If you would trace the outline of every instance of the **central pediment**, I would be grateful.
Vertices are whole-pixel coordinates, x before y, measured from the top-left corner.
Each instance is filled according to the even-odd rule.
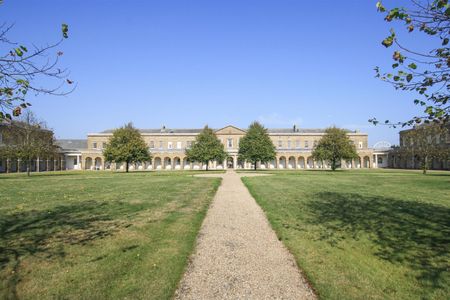
[[[215,133],[218,134],[244,134],[247,132],[237,127],[230,125],[227,126],[217,130],[216,131]]]

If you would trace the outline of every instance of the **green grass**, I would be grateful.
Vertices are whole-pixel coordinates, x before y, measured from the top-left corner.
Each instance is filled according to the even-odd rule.
[[[115,299],[119,298],[138,299],[166,299],[171,298],[182,275],[206,211],[220,182],[219,178],[198,178],[187,175],[199,172],[137,172],[128,174],[105,172],[72,172],[52,173],[35,174],[28,179],[25,174],[0,175],[0,299],[16,298],[31,299]]]
[[[271,176],[242,178],[245,184],[266,213],[271,224],[279,237],[293,254],[301,268],[321,299],[449,299],[450,291],[450,172],[432,172],[425,176],[418,171],[361,170],[357,171],[330,171],[276,172]]]

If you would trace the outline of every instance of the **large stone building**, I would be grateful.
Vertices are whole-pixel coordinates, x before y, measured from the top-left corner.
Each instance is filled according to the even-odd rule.
[[[159,129],[144,129],[140,131],[152,154],[152,160],[148,162],[132,165],[130,169],[147,170],[160,170],[203,169],[207,167],[200,163],[187,161],[185,151],[194,141],[196,136],[200,133],[201,129],[169,129],[164,127]],[[330,168],[326,165],[322,166],[321,162],[314,161],[311,156],[312,149],[324,134],[324,130],[316,129],[300,129],[295,127],[288,129],[268,129],[269,134],[277,150],[277,156],[275,160],[264,164],[258,164],[258,168],[299,169]],[[104,161],[102,151],[112,134],[112,129],[103,132],[88,134],[85,144],[81,140],[75,141],[65,140],[59,141],[63,149],[73,148],[66,155],[66,163],[67,169],[80,169],[91,170],[124,169],[123,163],[115,165]],[[232,126],[228,126],[215,130],[216,135],[222,142],[229,155],[228,160],[211,162],[210,169],[245,168],[253,168],[249,162],[242,162],[238,160],[238,153],[239,141],[245,134],[245,130]],[[374,151],[368,148],[368,136],[364,133],[348,131],[348,136],[356,146],[359,158],[352,161],[342,161],[342,168],[370,168],[379,166],[380,159]],[[384,166],[383,159],[380,164]]]
[[[388,165],[390,168],[413,169],[420,169],[421,167],[420,158],[407,151],[401,151],[407,149],[413,149],[417,146],[413,139],[414,135],[409,134],[424,126],[431,126],[429,125],[423,124],[409,129],[403,130],[399,132],[399,146],[392,148],[389,152]],[[440,148],[443,152],[450,153],[450,124],[447,124],[446,129],[440,132],[440,133],[433,137],[428,136],[427,139],[429,144],[434,143],[435,147]],[[450,160],[448,156],[447,158],[434,159],[430,162],[429,167],[430,169],[439,170],[450,170]]]
[[[152,160],[144,163],[140,163],[130,166],[131,170],[195,170],[207,168],[201,163],[187,161],[185,151],[194,141],[202,129],[171,129],[164,127],[158,129],[140,129],[142,136],[147,144],[152,155]],[[108,130],[98,133],[89,133],[86,140],[56,140],[61,149],[60,154],[57,158],[42,158],[35,163],[34,171],[59,170],[117,170],[124,169],[124,164],[112,164],[105,161],[102,152],[112,134],[113,130]],[[314,147],[324,134],[324,129],[307,129],[294,127],[286,129],[268,129],[269,134],[276,148],[276,160],[263,164],[258,164],[257,168],[266,169],[309,169],[330,168],[330,166],[321,162],[312,160],[312,151]],[[348,135],[355,145],[359,157],[353,160],[341,162],[341,168],[368,168],[387,167],[387,152],[368,148],[368,134],[355,131],[348,131]],[[245,135],[245,130],[230,125],[220,129],[215,130],[216,136],[220,139],[229,155],[228,160],[211,162],[210,169],[249,168],[254,167],[248,162],[238,161],[239,140]],[[21,163],[4,159],[0,164],[0,172],[5,172],[7,163],[13,166]],[[14,172],[20,169],[10,167],[8,171]]]

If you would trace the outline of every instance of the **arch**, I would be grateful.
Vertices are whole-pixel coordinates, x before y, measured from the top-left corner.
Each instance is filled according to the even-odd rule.
[[[273,169],[276,168],[276,160],[274,159],[270,161],[267,163],[269,169]]]
[[[288,161],[287,168],[291,169],[295,169],[296,167],[296,160],[294,156],[290,156],[288,159]]]
[[[351,169],[353,166],[353,161],[351,160],[345,160],[344,166],[346,167],[344,168]]]
[[[175,157],[173,160],[174,165],[174,169],[179,170],[181,169],[181,159],[179,157]]]
[[[363,167],[366,168],[370,168],[371,166],[370,162],[370,158],[368,156],[364,156],[363,161]]]
[[[91,157],[86,157],[85,160],[85,169],[87,170],[91,170],[93,167],[93,162]]]
[[[359,156],[358,158],[357,158],[353,161],[355,161],[355,168],[362,168],[361,159]]]
[[[311,157],[307,157],[306,166],[307,169],[313,169],[314,167],[314,161],[312,157],[310,156]]]
[[[215,162],[216,166],[215,168],[219,170],[224,169],[223,165],[223,161],[217,161]]]
[[[147,162],[146,167],[147,170],[152,170],[153,168],[153,159],[151,159]]]
[[[286,157],[282,156],[279,159],[279,163],[278,167],[279,169],[283,169],[287,167],[287,164]]]
[[[97,170],[102,170],[103,168],[102,162],[102,158],[98,157],[96,157],[94,161],[94,169]]]
[[[155,157],[154,160],[154,169],[157,170],[161,170],[162,168],[162,159],[159,157]]]
[[[164,169],[168,170],[172,169],[172,159],[169,157],[165,157],[163,163]]]
[[[305,158],[301,156],[297,158],[297,168],[304,169],[305,169]]]
[[[190,163],[186,157],[184,157],[183,160],[183,169],[189,169],[191,168]]]

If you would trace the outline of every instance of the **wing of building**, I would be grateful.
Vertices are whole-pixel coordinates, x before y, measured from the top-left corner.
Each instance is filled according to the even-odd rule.
[[[191,169],[202,169],[207,167],[200,163],[187,161],[185,153],[202,129],[172,129],[164,127],[157,129],[140,129],[142,136],[146,142],[153,157],[151,161],[131,166],[131,169],[146,170]],[[265,164],[258,165],[259,168],[298,169],[327,168],[329,167],[313,160],[311,156],[312,149],[324,134],[324,129],[306,129],[294,127],[292,128],[267,129],[276,148],[277,154],[276,160]],[[124,165],[119,164],[115,165],[104,161],[102,151],[112,134],[113,130],[107,130],[102,132],[88,134],[86,143],[79,152],[73,151],[66,155],[71,158],[66,163],[67,168],[78,168],[90,170],[123,169]],[[209,167],[213,169],[242,168],[253,168],[249,162],[242,162],[238,160],[238,153],[239,141],[247,132],[243,129],[230,125],[216,130],[216,136],[220,139],[229,155],[228,160],[212,162]],[[368,134],[356,131],[348,131],[348,136],[354,143],[360,157],[355,160],[342,162],[342,168],[371,168],[377,166],[379,159],[375,158],[373,150],[368,148]],[[61,143],[61,147],[65,150],[70,146]]]

